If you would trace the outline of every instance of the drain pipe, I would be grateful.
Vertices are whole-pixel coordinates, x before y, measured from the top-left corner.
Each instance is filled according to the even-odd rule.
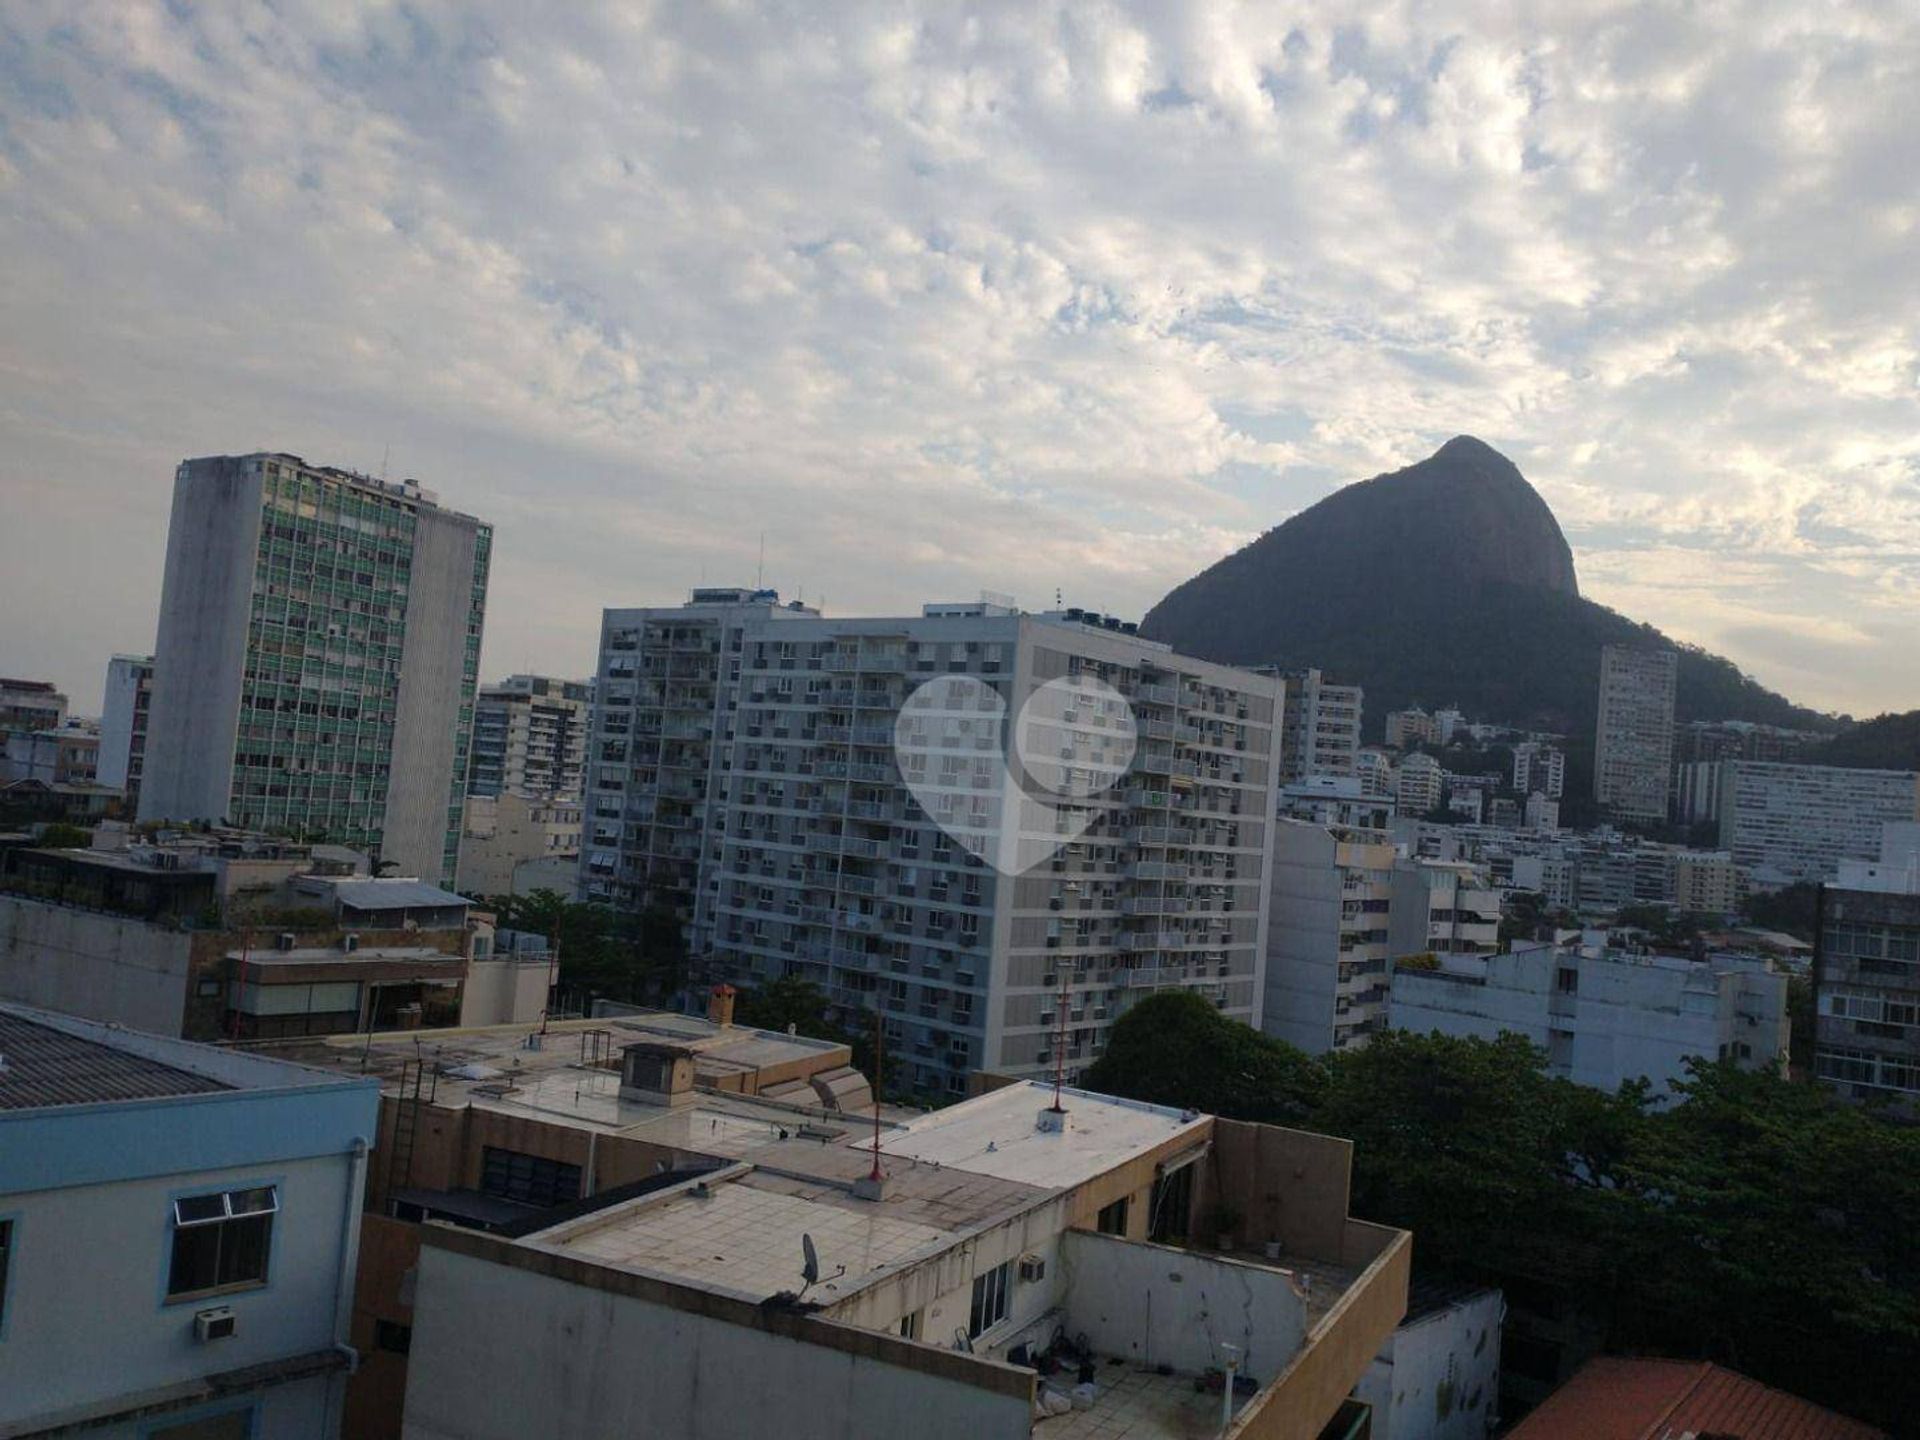
[[[361,1357],[350,1343],[352,1313],[357,1270],[365,1176],[369,1146],[365,1137],[355,1137],[349,1150],[348,1176],[340,1241],[340,1261],[337,1275],[334,1321],[334,1349],[346,1359],[346,1375],[357,1373]],[[344,1378],[338,1388],[344,1400],[346,1384]]]
[[[1224,1354],[1225,1362],[1221,1432],[1223,1436],[1231,1427],[1233,1418],[1235,1383],[1241,1354],[1240,1347],[1223,1343],[1220,1347]]]

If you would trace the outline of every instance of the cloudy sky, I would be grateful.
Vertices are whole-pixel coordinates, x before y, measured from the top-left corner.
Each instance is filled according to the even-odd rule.
[[[1570,536],[1587,594],[1717,650],[1803,702],[1861,713],[1920,706],[1920,17],[1913,4],[1366,4],[1017,7],[472,3],[189,5],[0,0],[0,672],[55,677],[91,710],[108,652],[151,647],[172,468],[181,456],[269,448],[422,481],[498,527],[484,672],[587,670],[601,605],[677,602],[691,584],[751,582],[764,532],[766,582],[848,614],[997,591],[1137,615],[1173,584],[1343,483],[1411,462],[1463,430],[1505,449],[1546,496]]]

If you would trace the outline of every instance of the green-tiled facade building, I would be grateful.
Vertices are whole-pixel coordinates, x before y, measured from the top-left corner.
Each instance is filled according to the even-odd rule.
[[[141,819],[218,820],[367,848],[407,873],[451,883],[457,860],[491,549],[490,526],[441,506],[415,482],[385,482],[276,453],[188,460],[176,473],[140,814]]]

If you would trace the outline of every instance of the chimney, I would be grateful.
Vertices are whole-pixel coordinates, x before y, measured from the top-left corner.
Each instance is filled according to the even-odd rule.
[[[724,1028],[732,1026],[734,1009],[737,992],[733,986],[723,982],[712,987],[709,998],[708,1019],[717,1026]]]

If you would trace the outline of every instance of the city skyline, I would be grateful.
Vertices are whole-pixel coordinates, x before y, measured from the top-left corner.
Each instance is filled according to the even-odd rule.
[[[92,714],[109,655],[152,649],[170,476],[186,456],[266,448],[420,481],[501,530],[483,673],[589,673],[601,607],[679,604],[693,585],[753,582],[765,533],[765,582],[841,614],[893,614],[990,589],[1137,616],[1174,584],[1338,487],[1419,459],[1454,432],[1476,433],[1519,463],[1567,529],[1587,595],[1727,656],[1797,702],[1864,715],[1920,704],[1920,543],[1911,179],[1890,94],[1920,69],[1920,21],[1847,9],[1810,17],[1784,4],[1723,35],[1708,21],[1599,7],[1541,30],[1465,10],[1450,22],[1388,6],[1300,25],[1195,9],[1046,18],[896,13],[524,19],[513,8],[183,17],[155,10],[75,7],[53,35],[18,10],[0,11],[0,314],[12,339],[0,388],[0,505],[31,520],[0,534],[0,603],[36,622],[8,633],[0,673],[50,677]]]

